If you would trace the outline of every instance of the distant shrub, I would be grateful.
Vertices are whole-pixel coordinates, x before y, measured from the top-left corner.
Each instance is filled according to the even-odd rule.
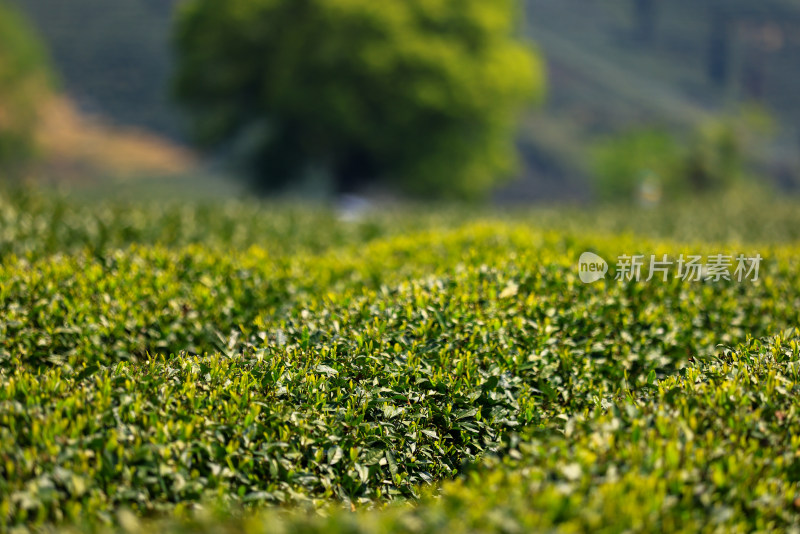
[[[699,192],[724,190],[745,179],[751,174],[764,147],[760,146],[763,141],[770,138],[774,132],[774,121],[768,113],[755,107],[748,107],[735,114],[708,121],[700,125],[693,134],[687,149],[684,166],[685,177],[691,189]]]
[[[674,198],[689,193],[722,192],[741,182],[754,172],[762,147],[758,146],[762,139],[768,138],[772,130],[772,120],[768,114],[755,108],[746,108],[737,113],[705,121],[699,125],[684,139],[668,131],[650,128],[633,130],[599,141],[593,149],[593,162],[598,194],[605,200],[623,199],[657,203],[661,197]]]
[[[681,147],[672,135],[664,131],[652,129],[641,131],[632,131],[619,136],[602,141],[595,146],[593,155],[598,192],[601,197],[607,200],[624,198],[631,200],[642,194],[647,187],[673,192],[681,188],[680,175],[683,155]]]

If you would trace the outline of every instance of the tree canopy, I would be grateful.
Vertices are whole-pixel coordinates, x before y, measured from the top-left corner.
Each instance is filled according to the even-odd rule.
[[[19,163],[30,157],[33,152],[33,137],[36,120],[36,112],[41,99],[46,93],[51,83],[49,64],[45,50],[35,33],[25,19],[15,8],[0,0],[0,167],[6,168]]]
[[[475,197],[515,169],[515,124],[523,105],[539,97],[543,90],[543,70],[535,52],[517,37],[514,25],[518,6],[514,0],[385,0],[188,0],[180,9],[177,32],[178,66],[176,93],[191,115],[198,139],[210,147],[227,147],[247,161],[260,186],[279,189],[313,171],[323,171],[339,191],[348,191],[375,180],[398,184],[411,193]]]

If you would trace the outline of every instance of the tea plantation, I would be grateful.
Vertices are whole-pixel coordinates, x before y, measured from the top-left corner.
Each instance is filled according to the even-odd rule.
[[[116,201],[84,203],[32,192],[0,193],[0,531],[271,532],[700,532],[800,531],[800,210],[793,202],[739,195],[714,206],[704,202],[654,210],[548,209],[502,214],[458,208],[396,208],[348,221],[325,209],[236,203],[216,205],[148,205]],[[614,280],[618,257],[633,254],[763,256],[757,280],[682,280],[676,274],[639,282]],[[579,280],[578,259],[587,250],[609,260],[607,279],[588,285]]]

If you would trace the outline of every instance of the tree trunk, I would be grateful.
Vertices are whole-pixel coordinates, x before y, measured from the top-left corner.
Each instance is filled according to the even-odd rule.
[[[707,69],[707,74],[710,81],[715,85],[719,87],[724,87],[728,82],[730,74],[731,36],[730,26],[731,26],[728,16],[724,13],[722,8],[712,8],[710,11],[710,25],[708,46]]]
[[[337,194],[350,194],[359,192],[374,176],[375,172],[371,157],[363,150],[357,149],[353,149],[340,163],[335,171],[335,186]]]
[[[634,0],[634,14],[635,28],[634,30],[637,40],[643,43],[652,43],[655,39],[657,23],[657,17],[656,0]]]

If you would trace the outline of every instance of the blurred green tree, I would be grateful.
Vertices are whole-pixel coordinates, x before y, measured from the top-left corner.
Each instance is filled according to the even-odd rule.
[[[775,120],[768,112],[757,106],[745,106],[733,112],[702,121],[687,135],[678,136],[665,130],[649,128],[635,129],[599,140],[592,149],[594,172],[598,193],[604,200],[643,201],[653,187],[664,194],[666,200],[675,199],[687,194],[718,193],[738,185],[758,174],[759,156],[767,151],[766,145],[776,132]]]
[[[776,133],[776,120],[764,109],[755,105],[748,105],[730,114],[706,121],[695,130],[689,144],[685,159],[684,170],[689,186],[696,192],[717,191],[731,187],[755,174],[759,174],[760,159],[768,150],[768,145]]]
[[[38,108],[42,98],[46,97],[50,89],[52,80],[48,57],[44,47],[27,21],[16,9],[4,1],[0,0],[0,168],[5,173],[17,167],[32,157],[34,153],[34,137]]]
[[[683,150],[679,142],[668,132],[657,129],[644,129],[631,131],[599,141],[593,148],[594,171],[597,181],[597,191],[604,200],[623,200],[630,201],[639,197],[643,187],[655,182],[658,188],[671,196],[682,189],[684,185],[681,174],[683,166]]]
[[[251,164],[258,186],[276,190],[320,170],[339,192],[348,192],[375,180],[393,183],[414,194],[446,196],[479,197],[501,177],[509,175],[516,168],[515,123],[524,104],[542,95],[545,75],[537,54],[517,38],[513,22],[518,14],[515,0],[287,0],[190,0],[180,7],[177,31],[178,65],[176,94],[192,116],[198,140],[213,148],[226,145]]]

